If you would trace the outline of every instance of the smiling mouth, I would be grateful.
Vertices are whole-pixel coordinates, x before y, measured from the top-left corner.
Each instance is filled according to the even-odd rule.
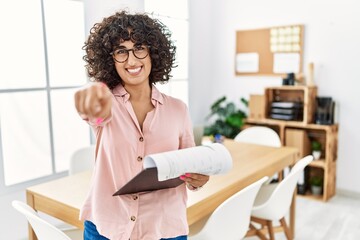
[[[130,68],[132,69],[128,68],[127,70],[130,74],[135,75],[139,73],[141,71],[142,67],[139,67],[135,68]]]

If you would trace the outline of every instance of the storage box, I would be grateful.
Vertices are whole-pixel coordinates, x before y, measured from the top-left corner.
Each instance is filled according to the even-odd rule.
[[[250,95],[249,106],[249,118],[255,120],[264,119],[265,117],[265,99],[264,95]]]
[[[313,123],[314,121],[315,105],[316,101],[317,89],[315,86],[281,86],[277,87],[271,87],[265,89],[265,117],[270,119],[274,117],[270,116],[273,114],[272,110],[272,106],[274,102],[279,103],[292,103],[297,104],[302,106],[302,115],[299,119],[293,118],[288,118],[289,120],[294,121],[306,123]]]
[[[302,158],[310,154],[311,154],[311,147],[310,140],[305,130],[287,128],[285,131],[285,145],[298,148],[300,156],[300,158]]]

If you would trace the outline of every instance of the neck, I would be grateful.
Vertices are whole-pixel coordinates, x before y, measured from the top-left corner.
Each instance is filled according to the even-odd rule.
[[[151,87],[147,84],[145,85],[138,86],[140,85],[132,86],[127,85],[123,87],[127,90],[126,91],[130,94],[130,99],[133,100],[137,101],[138,100],[150,99],[151,97]]]

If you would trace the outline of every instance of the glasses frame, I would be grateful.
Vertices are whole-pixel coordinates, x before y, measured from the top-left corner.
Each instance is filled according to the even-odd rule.
[[[129,57],[129,52],[131,51],[133,54],[135,58],[140,59],[145,59],[149,54],[150,46],[144,45],[139,45],[141,46],[136,46],[130,49],[121,48],[121,50],[125,51],[127,52],[127,56],[125,60],[123,61],[118,61],[115,57],[114,55],[115,51],[120,50],[120,48],[115,49],[115,50],[110,53],[115,61],[119,63],[123,63],[127,61]],[[138,48],[140,47],[144,47],[147,52],[147,54],[143,57],[142,58],[138,57],[135,53],[135,49],[133,48]]]

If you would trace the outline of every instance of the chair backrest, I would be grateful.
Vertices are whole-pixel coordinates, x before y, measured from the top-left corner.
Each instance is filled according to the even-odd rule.
[[[84,147],[77,150],[72,154],[70,161],[69,171],[69,175],[88,170],[90,170],[93,168],[95,161],[95,145],[89,145],[91,146]]]
[[[261,186],[269,177],[263,177],[263,178],[248,186],[230,197],[221,204],[215,210],[211,215],[202,229],[193,237],[188,238],[191,239],[216,240],[220,239],[233,240],[237,240],[243,238],[246,234],[248,230],[249,226],[252,206],[256,196]]]
[[[204,126],[200,125],[193,127],[193,131],[194,139],[196,146],[200,146],[202,144],[202,140],[204,131]]]
[[[14,208],[25,216],[32,227],[38,239],[39,240],[71,240],[66,234],[54,226],[38,216],[37,212],[35,210],[25,203],[17,200],[13,200],[15,201],[12,201],[12,205]]]
[[[281,182],[277,184],[275,189],[271,194],[267,201],[266,201],[261,205],[254,207],[252,211],[254,216],[256,216],[256,211],[262,211],[261,215],[266,216],[267,219],[274,220],[278,220],[285,216],[290,207],[292,199],[296,186],[298,180],[302,172],[307,165],[313,160],[313,156],[310,155],[303,158],[296,163],[289,173]]]
[[[282,145],[281,142],[279,135],[272,129],[267,127],[259,126],[252,126],[254,127],[249,127],[242,130],[234,139],[235,141],[242,142],[257,144],[275,147],[279,147]]]

